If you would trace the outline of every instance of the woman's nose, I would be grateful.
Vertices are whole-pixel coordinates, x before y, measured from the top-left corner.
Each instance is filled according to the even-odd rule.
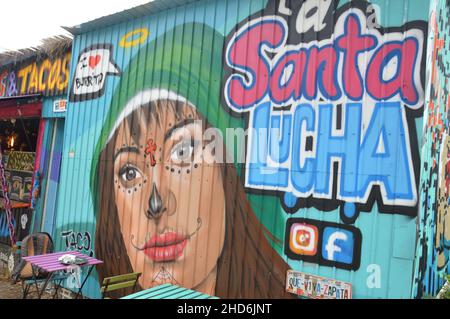
[[[148,209],[146,212],[147,217],[150,219],[159,219],[163,214],[165,210],[164,205],[157,187],[155,183],[153,183],[151,195],[150,195],[148,203]]]

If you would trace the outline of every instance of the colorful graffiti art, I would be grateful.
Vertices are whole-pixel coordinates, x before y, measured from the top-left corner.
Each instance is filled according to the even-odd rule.
[[[78,251],[86,254],[93,257],[92,242],[91,234],[87,231],[83,232],[75,232],[72,230],[68,230],[66,231],[62,231],[59,235],[63,238],[65,245],[65,251]]]
[[[446,280],[442,277],[450,271],[450,184],[450,94],[449,90],[450,80],[450,52],[447,39],[450,35],[450,1],[433,1],[431,5],[430,26],[430,34],[429,67],[431,80],[427,95],[428,110],[426,117],[422,155],[423,163],[421,183],[422,192],[421,201],[421,218],[419,235],[418,254],[420,260],[416,268],[416,295],[420,297],[427,295],[436,295]]]
[[[318,10],[300,28],[277,9],[278,2],[269,2],[267,9],[236,27],[238,31],[228,37],[225,55],[228,73],[224,89],[224,100],[233,112],[246,114],[250,131],[248,139],[245,185],[248,189],[279,193],[286,211],[295,212],[302,207],[316,207],[322,210],[333,210],[340,206],[341,220],[347,224],[355,223],[360,211],[371,211],[375,202],[381,212],[417,216],[417,189],[420,163],[414,118],[419,116],[424,101],[423,80],[424,36],[427,26],[419,21],[396,28],[374,28],[367,25],[368,3],[360,2],[335,9],[335,3],[329,1]],[[289,16],[301,15],[304,6],[289,9]],[[300,254],[296,254],[304,260],[310,258]],[[318,256],[319,264],[325,261]]]
[[[115,63],[111,59],[111,55],[112,45],[106,44],[98,44],[85,49],[80,55],[77,64],[72,86],[70,93],[70,99],[73,101],[79,101],[93,99],[97,98],[103,95],[105,89],[106,77],[108,75],[119,75],[120,71]]]
[[[17,241],[19,241],[29,234],[30,230],[31,223],[29,221],[31,220],[32,212],[30,209],[24,208],[14,209],[12,222]],[[0,244],[10,245],[11,241],[10,240],[10,231],[6,214],[3,210],[0,213]]]
[[[420,142],[425,95],[424,91],[428,17],[392,2],[376,7],[369,1],[277,1],[229,0],[225,1],[200,1],[171,9],[156,19],[145,17],[97,31],[89,30],[75,38],[77,64],[72,67],[70,97],[66,120],[68,134],[64,141],[61,175],[56,221],[58,249],[89,249],[105,263],[97,268],[97,277],[90,287],[94,297],[104,277],[140,271],[139,288],[145,289],[167,282],[224,298],[299,298],[286,290],[286,274],[291,270],[351,285],[351,292],[344,297],[410,298],[414,258],[416,222],[419,206]],[[428,8],[428,2],[410,0],[407,5]],[[242,143],[235,143],[237,132],[243,132]],[[88,188],[92,201],[83,200]]]
[[[35,154],[36,153],[32,152],[12,151],[9,155],[6,169],[10,170],[21,171],[26,171],[28,172],[33,171],[35,158]]]

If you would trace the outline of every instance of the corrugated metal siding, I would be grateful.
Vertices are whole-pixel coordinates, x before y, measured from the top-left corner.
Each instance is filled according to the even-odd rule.
[[[60,186],[58,199],[55,240],[58,249],[76,249],[99,257],[100,243],[94,243],[99,209],[92,198],[98,194],[119,193],[118,183],[109,189],[97,189],[95,166],[121,109],[135,94],[147,88],[169,88],[190,101],[210,124],[221,129],[229,127],[248,127],[246,119],[255,116],[255,104],[239,116],[221,95],[230,75],[242,76],[243,70],[226,63],[224,50],[233,42],[232,35],[247,23],[264,16],[269,21],[274,14],[289,25],[289,43],[295,48],[318,37],[337,39],[332,21],[338,16],[348,17],[353,13],[370,16],[373,7],[351,8],[342,0],[336,11],[326,16],[329,34],[295,34],[295,15],[299,10],[299,4],[292,4],[290,18],[270,1],[219,0],[215,1],[199,1],[122,22],[127,16],[137,16],[134,10],[88,23],[74,40],[70,88],[72,101],[68,105]],[[312,190],[312,196],[302,196],[290,185],[290,191],[281,185],[282,173],[276,181],[267,175],[257,184],[247,179],[259,169],[248,164],[235,164],[240,180],[232,180],[223,191],[229,196],[225,202],[225,210],[237,204],[243,207],[225,239],[225,248],[220,254],[216,288],[201,292],[222,297],[232,296],[255,297],[295,297],[284,292],[286,269],[292,269],[352,283],[354,298],[408,298],[411,294],[415,243],[417,207],[413,200],[404,205],[399,195],[390,207],[378,199],[376,203],[364,202],[360,196],[348,200],[324,199]],[[117,266],[115,271],[106,271],[105,275],[121,274],[127,270],[144,271],[145,289],[154,279],[158,284],[167,281],[190,288],[205,290],[198,284],[203,272],[200,263],[217,258],[211,246],[186,247],[187,260],[164,264],[152,261],[141,253],[131,252],[131,262],[136,269],[127,268],[128,255],[119,247],[124,240],[132,252],[128,236],[110,230],[106,234],[111,244],[103,243],[101,255],[108,267]],[[428,1],[374,1],[378,26],[362,32],[379,33],[380,26],[385,27],[379,45],[395,38],[406,39],[405,34],[388,36],[388,32],[404,32],[408,29],[419,30],[412,35],[418,39],[418,57],[426,52],[420,45],[426,38]],[[194,175],[195,167],[179,169],[181,178],[177,179],[178,170],[166,171],[167,163],[161,163],[157,157],[155,167],[168,178],[157,181],[173,191],[172,196],[185,203],[174,214],[177,225],[205,210],[219,214],[222,190],[214,190],[214,201],[209,209],[200,205],[211,199],[205,197],[199,203],[195,200],[199,185],[211,185],[205,176],[195,177],[186,188],[180,181],[188,174]],[[415,106],[402,106],[402,114],[408,118],[407,127],[394,126],[384,138],[396,146],[408,135],[407,152],[411,153],[410,163],[418,173],[418,144],[421,139],[423,96],[419,96]],[[137,236],[145,232],[145,227],[154,227],[155,219],[144,220],[152,188],[140,185],[130,189],[129,208],[110,206],[130,215],[122,220],[124,233]],[[290,230],[286,228],[290,220],[315,226],[319,232],[314,254],[289,252]],[[339,231],[354,236],[354,243],[348,238],[334,243],[343,253],[333,260],[325,259],[327,249],[324,238],[327,231]],[[90,67],[92,72],[104,71],[104,86],[91,85],[92,91],[73,89],[75,74],[80,81]],[[352,167],[341,176],[348,179],[356,173],[360,184],[365,174],[382,174],[384,168],[376,167],[361,172],[362,168]],[[322,98],[335,105],[341,103],[344,114],[347,102],[359,102],[367,109],[375,102],[366,94],[360,99],[344,97],[337,102]],[[87,290],[90,297],[99,297],[97,273],[89,281]],[[420,78],[413,85],[424,85],[424,67],[420,60],[415,69]],[[319,103],[319,97],[312,101],[305,98],[284,103],[293,107],[300,103]],[[249,63],[257,59],[247,47],[242,62]],[[363,75],[369,66],[370,52],[360,61]],[[247,177],[246,197],[229,191],[243,191],[235,183],[243,184]],[[200,240],[213,245],[221,241],[210,234]],[[399,175],[395,181],[396,189],[409,181]],[[349,154],[353,151],[348,144],[342,143],[340,151]],[[170,269],[174,264],[187,271],[184,275]],[[260,143],[252,139],[247,147],[247,152]],[[394,120],[380,116],[379,126]],[[104,220],[104,224],[120,223],[112,214],[110,221]],[[208,224],[206,218],[198,225],[203,232]],[[128,33],[128,42],[137,41],[128,47],[122,41]],[[262,225],[276,238],[263,235]],[[151,151],[140,163],[150,163]],[[181,198],[184,192],[191,192],[190,200]],[[361,213],[351,217],[351,210],[356,207]],[[222,216],[211,218],[211,223],[221,222]],[[386,100],[400,102],[399,94]],[[315,176],[319,180],[324,172],[315,170]],[[184,208],[189,207],[185,217],[179,215]],[[146,195],[137,200],[141,187]],[[189,230],[195,229],[196,221],[192,219]],[[162,0],[151,5],[156,9]],[[410,188],[419,187],[415,180]],[[85,57],[86,67],[79,63]],[[234,170],[228,169],[228,179]],[[291,196],[293,191],[300,200]],[[154,264],[158,269],[149,271]],[[384,162],[380,159],[375,167]]]
[[[43,101],[42,118],[64,118],[66,113],[64,112],[54,112],[54,103],[61,100],[67,100],[65,95],[59,95],[61,96],[51,97],[45,98]]]
[[[47,121],[45,124],[41,147],[40,161],[39,166],[39,171],[43,177],[41,181],[41,190],[46,188],[47,180],[44,176],[47,176],[49,163],[51,159],[50,156],[51,145],[53,137],[54,123],[53,121]],[[42,220],[43,214],[44,196],[40,196],[36,202],[36,206],[34,212],[32,222],[33,228],[32,232],[37,232],[41,231]],[[45,109],[48,104],[47,99],[44,99],[43,104],[43,109]]]
[[[101,17],[74,27],[66,27],[66,29],[75,35],[83,34],[97,29],[125,22],[132,19],[137,19],[154,14],[180,6],[186,5],[200,0],[176,0],[172,1],[157,0],[113,14]]]
[[[449,163],[450,153],[449,123],[450,109],[449,87],[450,69],[450,44],[449,40],[450,30],[450,2],[432,0],[430,6],[430,30],[428,40],[427,73],[430,77],[427,88],[426,101],[427,108],[424,117],[424,133],[422,149],[421,187],[419,236],[417,248],[417,263],[415,269],[414,295],[419,297],[436,296],[445,282],[444,276],[450,272],[449,258],[450,254],[449,246],[450,236],[449,232],[450,214],[449,204],[450,194],[450,167]]]

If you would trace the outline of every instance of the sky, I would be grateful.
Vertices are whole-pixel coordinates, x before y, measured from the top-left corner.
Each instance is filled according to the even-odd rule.
[[[75,1],[63,0],[7,0],[1,2],[0,17],[0,52],[7,50],[16,50],[39,45],[41,39],[57,35],[70,35],[60,26],[73,26],[107,15],[150,2],[152,0],[79,0]]]

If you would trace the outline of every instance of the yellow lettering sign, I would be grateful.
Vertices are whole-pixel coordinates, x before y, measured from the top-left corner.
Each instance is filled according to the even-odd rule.
[[[70,71],[69,68],[71,58],[71,54],[69,52],[64,58],[62,62],[62,73],[60,77],[59,78],[57,85],[58,90],[62,91],[67,88],[69,80],[70,75],[69,74]]]
[[[32,65],[28,65],[27,67],[23,68],[18,72],[18,76],[21,80],[20,94],[25,94],[26,92],[28,79],[28,75],[29,75],[32,69]]]
[[[59,77],[61,70],[61,60],[59,59],[57,59],[53,64],[49,74],[48,81],[48,90],[54,90],[56,84],[59,78]]]
[[[28,93],[36,93],[38,90],[38,72],[36,63],[33,63],[32,65],[32,69],[30,75],[30,79],[28,87]]]
[[[47,75],[46,79],[44,79],[45,75],[48,74],[51,68],[51,62],[47,59],[41,64],[39,72],[39,90],[40,92],[44,92],[46,90],[47,86],[46,80],[47,81],[49,77]]]

